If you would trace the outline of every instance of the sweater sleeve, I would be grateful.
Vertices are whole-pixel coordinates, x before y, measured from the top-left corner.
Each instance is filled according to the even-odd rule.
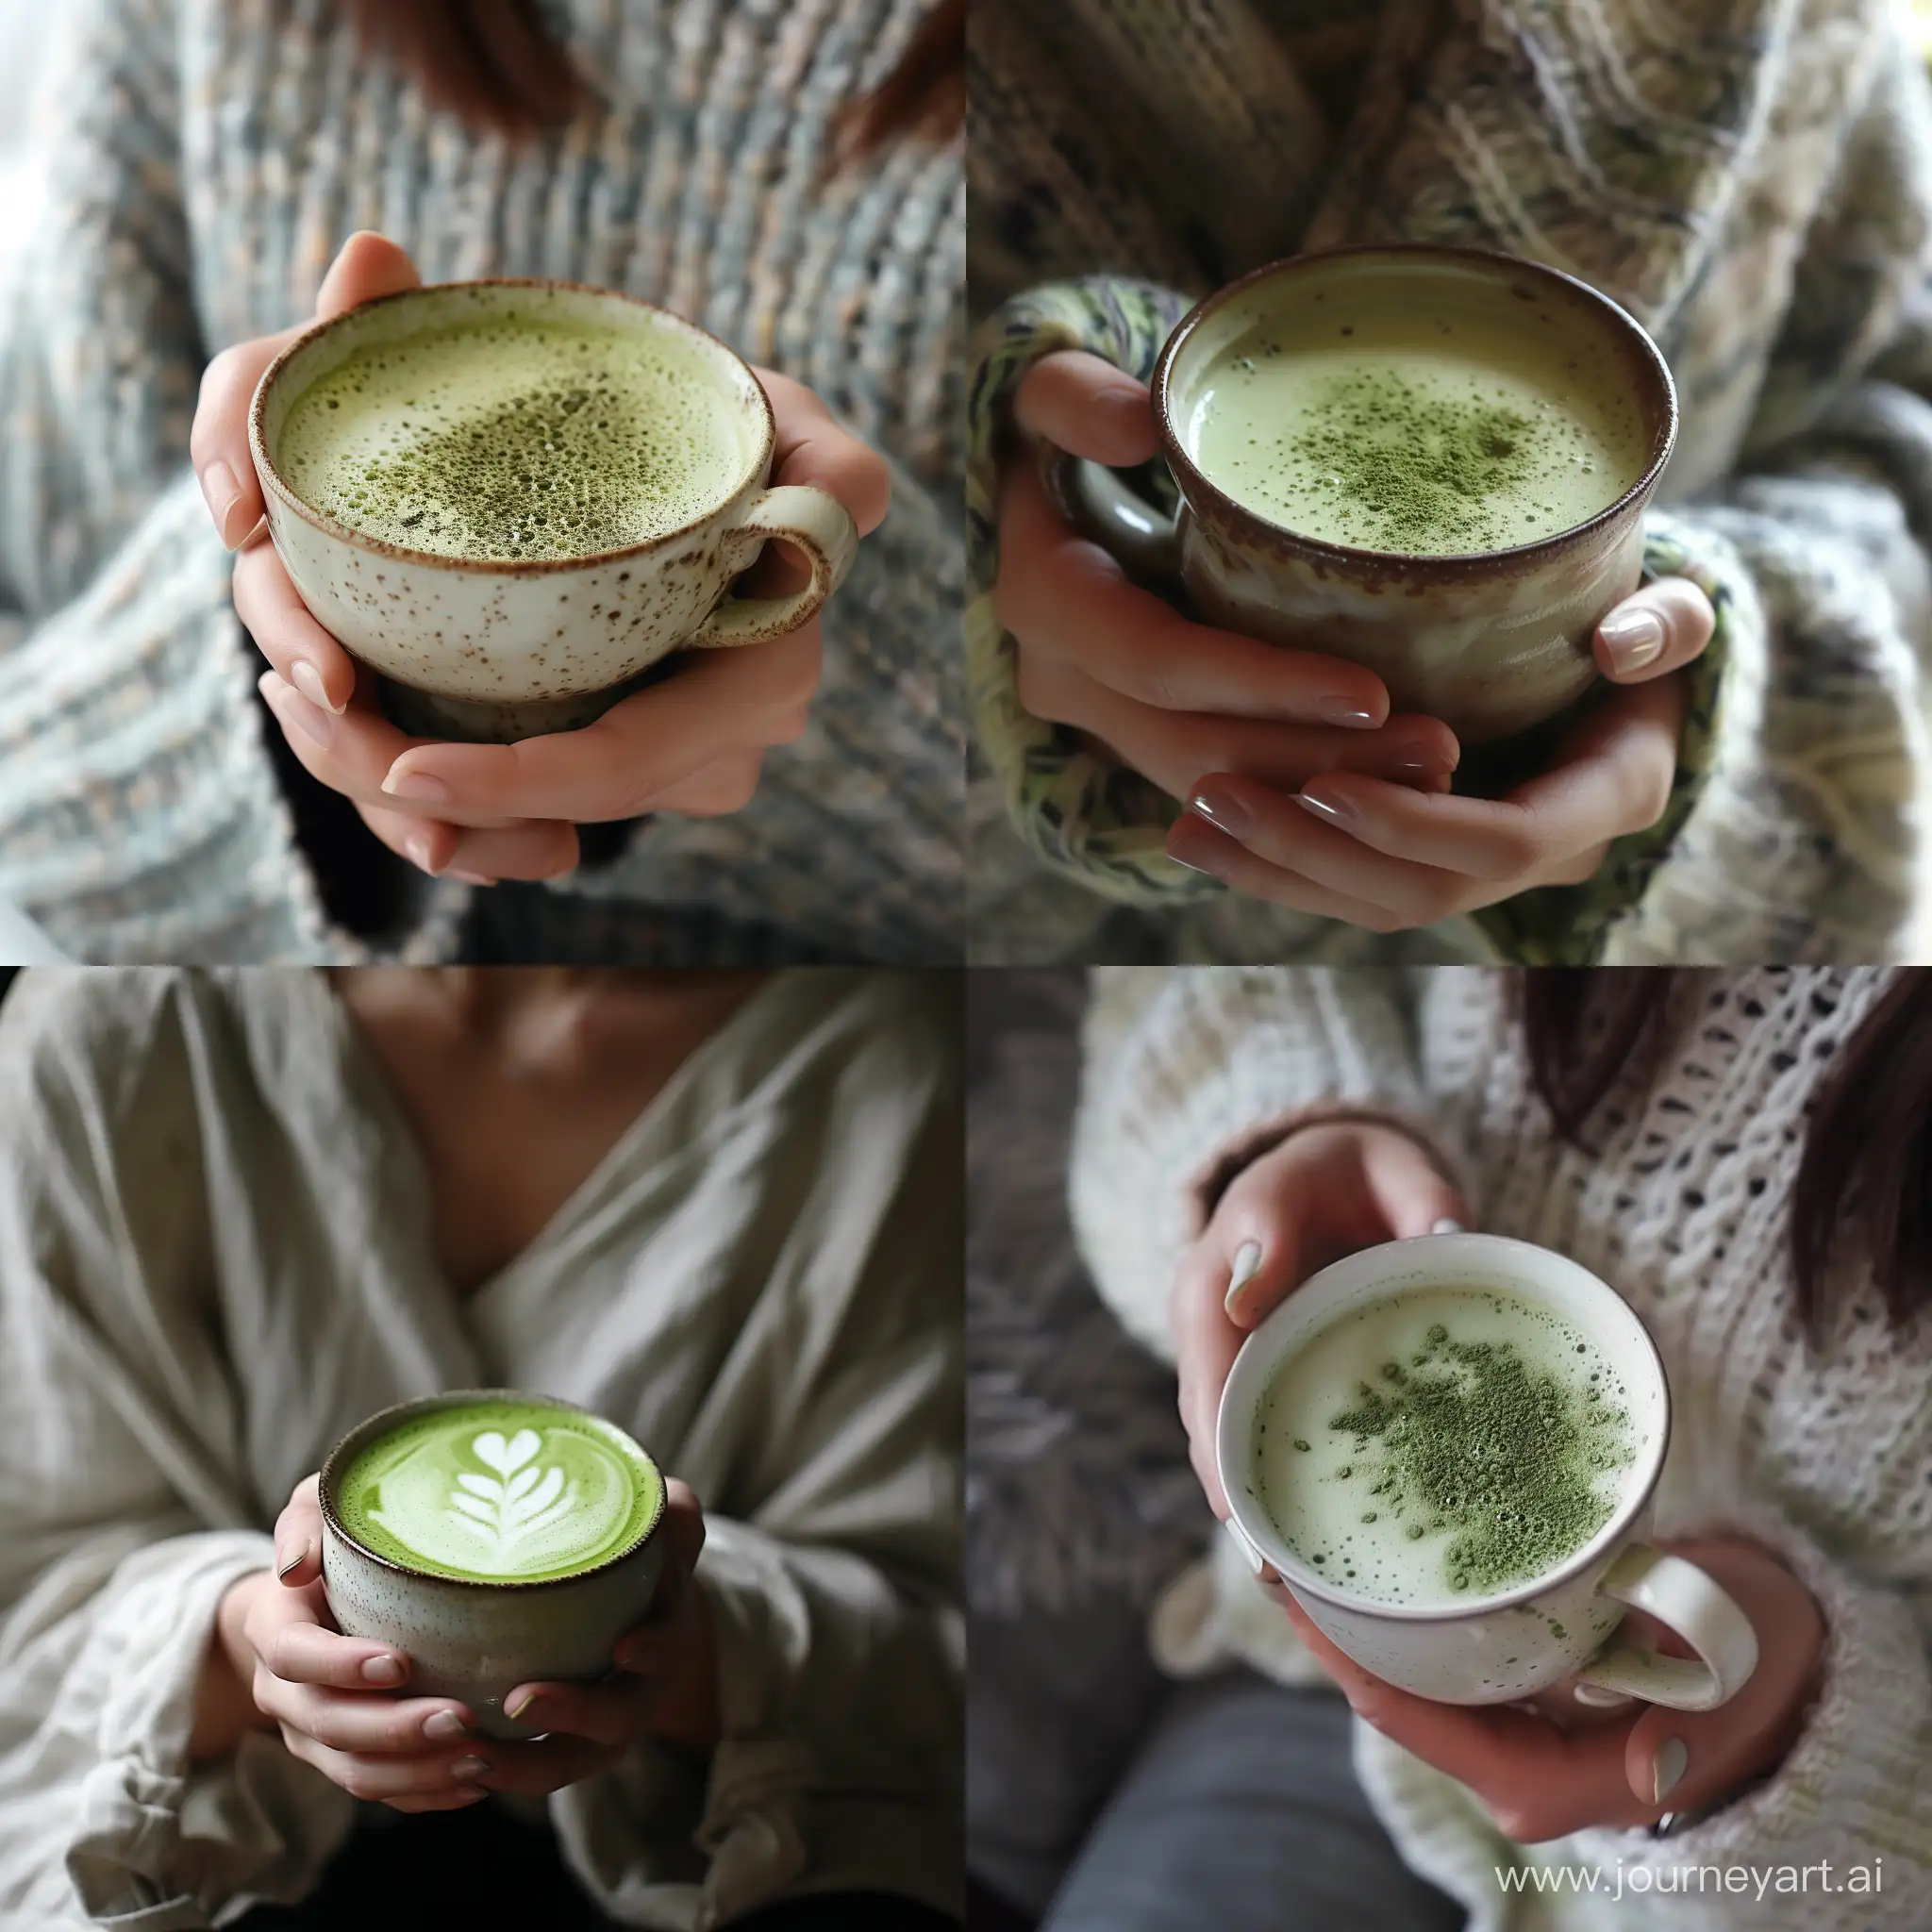
[[[1340,1113],[1382,1117],[1412,1132],[1453,1174],[1455,1135],[1425,1089],[1415,1036],[1417,988],[1402,969],[1117,968],[1096,971],[1085,1034],[1086,1059],[1070,1170],[1070,1203],[1076,1238],[1095,1285],[1131,1334],[1163,1358],[1172,1358],[1166,1303],[1175,1269],[1228,1179],[1298,1124]]]
[[[160,1932],[203,1925],[242,1900],[291,1900],[310,1887],[348,1825],[353,1803],[265,1734],[251,1734],[232,1759],[198,1768],[185,1761],[198,1686],[220,1597],[233,1580],[266,1564],[272,1547],[237,1455],[222,1451],[234,1423],[207,1262],[206,1190],[197,1185],[200,1142],[164,984],[58,972],[25,977],[9,994],[0,1038],[0,1923],[60,1931],[106,1920]]]
[[[316,957],[323,924],[306,890],[290,892],[286,814],[259,744],[249,675],[229,598],[229,567],[187,463],[188,439],[205,352],[191,294],[173,7],[164,0],[82,0],[61,11],[61,42],[42,114],[43,200],[0,302],[0,897],[20,902],[75,957],[93,959],[209,957],[254,958]]]

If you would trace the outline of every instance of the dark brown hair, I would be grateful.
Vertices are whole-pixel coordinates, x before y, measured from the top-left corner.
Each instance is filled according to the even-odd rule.
[[[543,26],[533,0],[345,0],[362,44],[386,55],[414,78],[429,100],[475,127],[525,137],[565,121],[591,103],[591,91]],[[867,152],[904,133],[946,140],[963,125],[965,99],[966,0],[940,0],[894,71],[870,98],[858,104],[840,128],[841,142],[852,151]]]
[[[1789,1205],[1788,1231],[1799,1307],[1815,1336],[1825,1317],[1824,1284],[1828,1265],[1841,1251],[1856,1255],[1870,1270],[1894,1324],[1932,1303],[1932,980],[1923,969],[1903,969],[1852,1035],[1841,1041],[1811,1102],[1798,1176]],[[1546,969],[1521,974],[1521,1008],[1533,1080],[1562,1138],[1583,1150],[1588,1121],[1626,1064],[1652,1074],[1664,1040],[1666,1011],[1679,969]],[[1750,1024],[1757,1017],[1745,1004],[1732,1012],[1731,1024]],[[1821,989],[1814,999],[1827,1014],[1829,996]]]

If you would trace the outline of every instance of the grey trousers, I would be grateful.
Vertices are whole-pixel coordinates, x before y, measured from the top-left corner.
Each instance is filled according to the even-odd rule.
[[[1455,1932],[1465,1924],[1461,1908],[1404,1866],[1356,1781],[1350,1759],[1349,1712],[1339,1696],[1283,1688],[1240,1670],[1170,1689],[1048,1907],[1041,1932]]]

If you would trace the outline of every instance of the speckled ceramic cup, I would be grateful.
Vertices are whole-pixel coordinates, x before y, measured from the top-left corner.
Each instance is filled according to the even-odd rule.
[[[1661,1360],[1641,1319],[1608,1285],[1569,1258],[1523,1241],[1485,1235],[1439,1234],[1379,1245],[1352,1255],[1309,1277],[1246,1338],[1224,1387],[1216,1423],[1217,1465],[1231,1509],[1226,1527],[1257,1575],[1284,1584],[1320,1629],[1364,1669],[1412,1694],[1454,1705],[1486,1705],[1523,1701],[1563,1686],[1585,1707],[1636,1699],[1690,1710],[1708,1710],[1727,1701],[1753,1675],[1758,1656],[1754,1628],[1729,1595],[1695,1564],[1643,1542],[1669,1441],[1671,1400]],[[1472,1281],[1554,1314],[1592,1339],[1626,1393],[1637,1447],[1637,1461],[1614,1511],[1594,1536],[1543,1575],[1467,1603],[1395,1603],[1366,1597],[1317,1571],[1290,1546],[1265,1508],[1256,1457],[1256,1422],[1268,1387],[1287,1356],[1331,1321],[1407,1291]],[[1676,1658],[1612,1640],[1628,1607],[1651,1614],[1685,1640],[1694,1655]]]
[[[614,1641],[645,1614],[662,1571],[666,1544],[657,1533],[664,1516],[661,1474],[658,1507],[635,1542],[592,1568],[547,1580],[475,1580],[425,1574],[374,1552],[348,1533],[339,1507],[341,1478],[361,1450],[417,1416],[502,1397],[568,1411],[577,1406],[516,1391],[453,1391],[394,1407],[372,1416],[339,1441],[324,1463],[319,1487],[324,1527],[323,1576],[329,1607],[343,1634],[393,1645],[411,1658],[410,1692],[462,1699],[486,1735],[525,1739],[537,1733],[504,1715],[504,1697],[528,1681],[595,1681],[609,1672]],[[647,1465],[652,1461],[623,1431],[598,1418]]]
[[[1440,717],[1467,746],[1506,738],[1547,720],[1583,695],[1596,678],[1591,638],[1603,616],[1640,584],[1642,562],[1642,515],[1674,445],[1678,412],[1668,365],[1645,331],[1618,306],[1580,281],[1541,266],[1478,251],[1420,245],[1341,248],[1264,267],[1201,303],[1172,333],[1152,386],[1163,454],[1179,493],[1177,511],[1159,511],[1113,473],[1048,449],[1041,471],[1061,512],[1151,586],[1178,592],[1201,623],[1362,663],[1384,680],[1394,710]],[[1190,458],[1183,429],[1215,357],[1259,323],[1287,319],[1312,304],[1345,301],[1352,289],[1386,305],[1395,296],[1421,316],[1451,301],[1521,307],[1540,329],[1560,332],[1628,385],[1648,432],[1647,459],[1617,500],[1584,524],[1518,547],[1482,554],[1413,556],[1347,547],[1297,534],[1237,503]]]
[[[250,407],[249,440],[276,550],[305,605],[344,648],[385,678],[384,706],[401,727],[418,736],[498,742],[583,726],[632,691],[670,652],[769,641],[808,623],[845,576],[858,542],[852,518],[829,493],[812,487],[768,488],[776,437],[771,404],[750,367],[711,335],[657,307],[618,293],[553,282],[505,279],[438,285],[375,300],[306,331],[265,371]],[[580,558],[480,560],[407,549],[349,527],[297,497],[277,466],[278,437],[304,391],[358,351],[480,319],[521,318],[607,329],[670,332],[708,366],[736,423],[740,460],[730,485],[700,517],[633,546]],[[809,566],[809,584],[791,595],[755,599],[731,595],[731,586],[774,537],[795,547]]]

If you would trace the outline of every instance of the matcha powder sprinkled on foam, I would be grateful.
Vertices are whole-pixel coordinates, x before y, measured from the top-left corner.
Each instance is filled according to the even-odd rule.
[[[1439,1324],[1401,1377],[1358,1386],[1355,1404],[1331,1418],[1330,1428],[1356,1436],[1358,1454],[1374,1461],[1379,1493],[1394,1499],[1411,1539],[1428,1531],[1450,1531],[1443,1562],[1451,1590],[1487,1594],[1544,1573],[1588,1541],[1610,1516],[1615,1499],[1598,1478],[1627,1467],[1633,1456],[1625,1412],[1530,1366],[1509,1342],[1457,1342]]]
[[[1362,537],[1384,548],[1478,551],[1510,540],[1510,531],[1491,500],[1530,481],[1539,465],[1530,418],[1505,404],[1432,394],[1390,371],[1372,371],[1341,376],[1327,389],[1315,420],[1284,441],[1288,453],[1314,473],[1315,486],[1333,491],[1362,515]]]

